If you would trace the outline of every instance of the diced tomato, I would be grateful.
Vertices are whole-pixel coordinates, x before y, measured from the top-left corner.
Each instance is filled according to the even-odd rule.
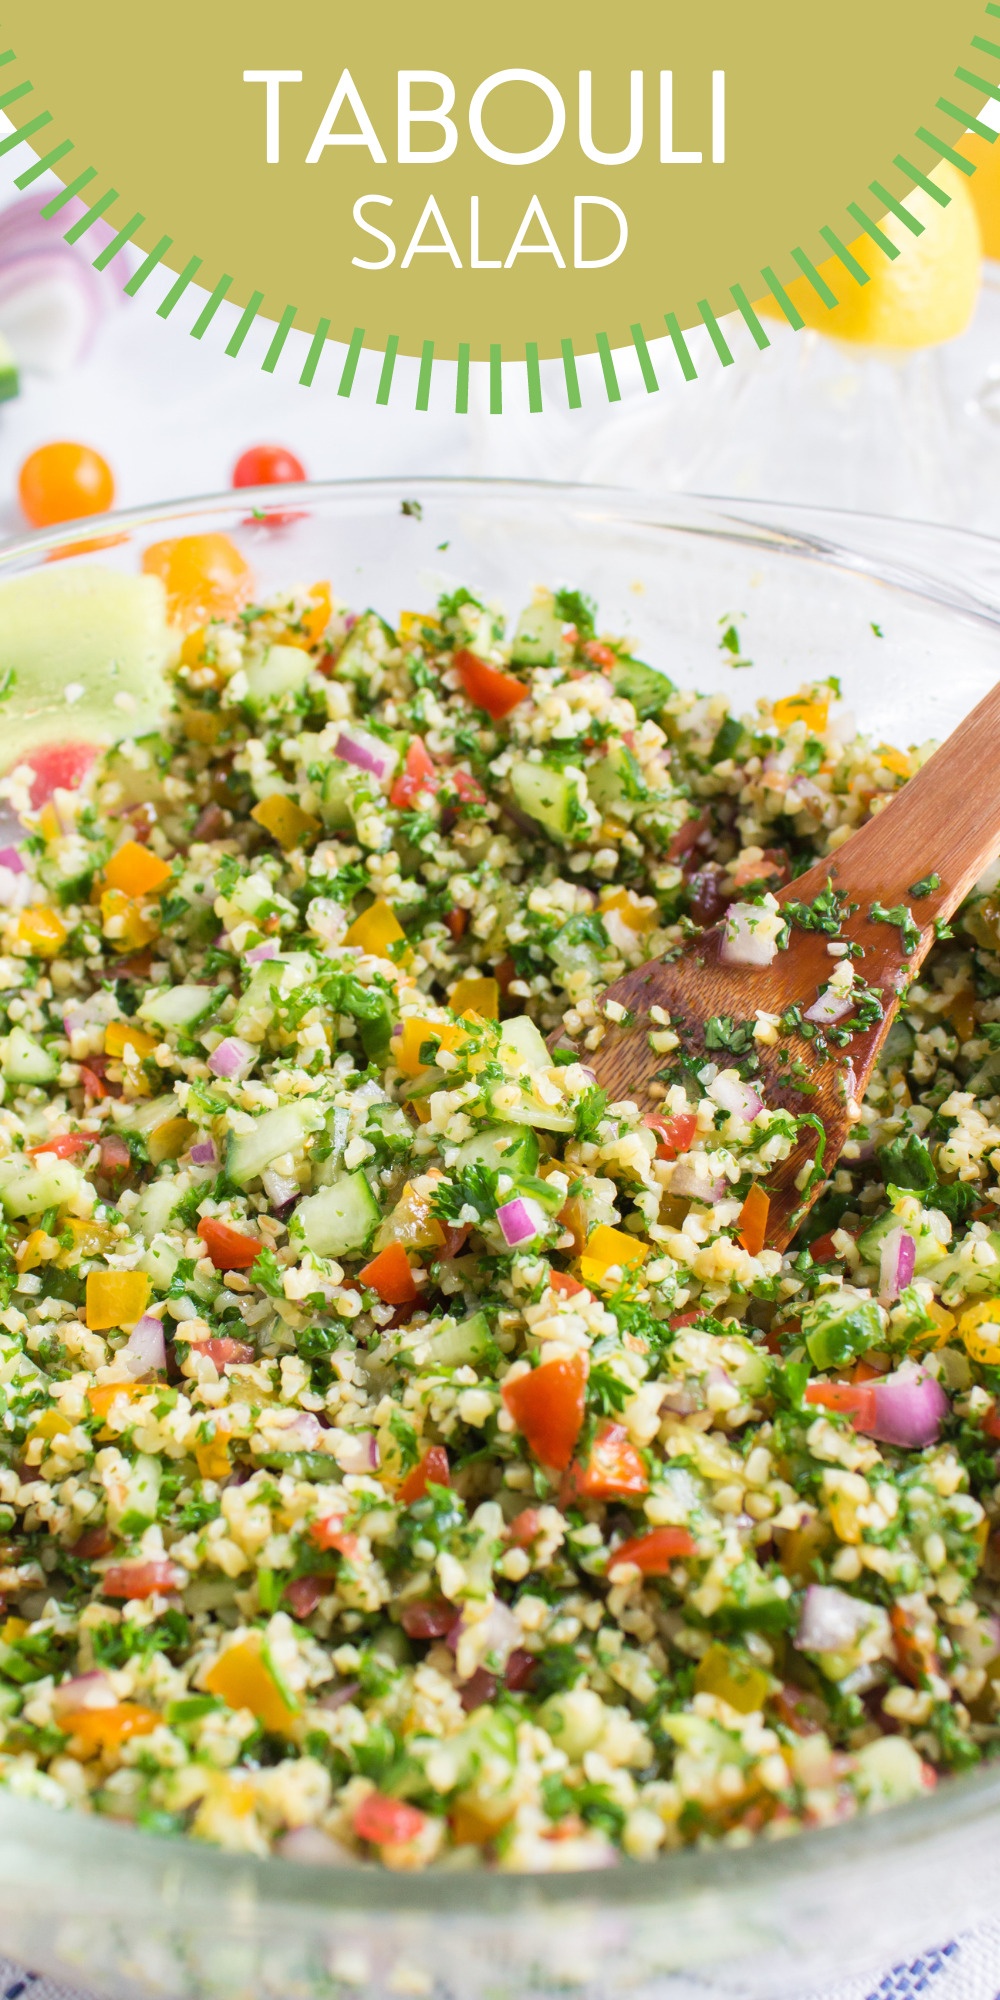
[[[583,1356],[575,1355],[569,1359],[559,1359],[544,1364],[503,1387],[501,1392],[505,1405],[532,1451],[542,1464],[562,1471],[568,1467],[584,1421],[586,1366]]]
[[[863,1358],[855,1362],[850,1377],[852,1383],[863,1383],[880,1379],[888,1371],[891,1364],[887,1361],[880,1367],[868,1360]]]
[[[454,664],[459,674],[465,694],[474,706],[483,710],[495,720],[501,720],[529,695],[529,688],[524,682],[492,666],[467,649],[459,649],[454,656]]]
[[[658,1135],[657,1157],[666,1160],[674,1160],[691,1145],[697,1129],[697,1113],[683,1111],[666,1120],[661,1114],[647,1114],[642,1122]]]
[[[91,1561],[99,1559],[109,1553],[113,1545],[113,1538],[109,1529],[104,1523],[84,1530],[75,1543],[69,1548],[68,1553],[79,1560]]]
[[[81,1063],[80,1074],[87,1094],[99,1100],[110,1096],[117,1098],[122,1095],[122,1086],[120,1082],[113,1082],[108,1079],[107,1072],[109,1058],[101,1054],[92,1054],[86,1064]]]
[[[694,1324],[704,1316],[704,1308],[696,1307],[672,1316],[668,1322],[671,1330],[675,1331]]]
[[[31,808],[37,811],[52,795],[57,788],[71,790],[77,789],[98,754],[98,747],[90,744],[69,742],[40,747],[19,760],[30,765],[34,775],[30,790]]]
[[[253,1346],[230,1337],[216,1337],[197,1344],[197,1352],[208,1356],[219,1371],[232,1366],[249,1364],[255,1359]]]
[[[60,1158],[70,1158],[87,1151],[98,1142],[98,1135],[79,1132],[56,1135],[41,1143],[25,1149],[27,1156],[33,1157],[43,1153],[50,1153]]]
[[[427,1816],[420,1810],[401,1800],[391,1798],[376,1791],[369,1794],[353,1811],[353,1829],[358,1837],[375,1845],[400,1845],[416,1839],[422,1832],[427,1822]]]
[[[439,1257],[441,1261],[453,1260],[458,1256],[464,1247],[470,1233],[471,1225],[456,1225],[448,1228],[445,1235],[445,1239],[439,1250]]]
[[[569,1297],[587,1293],[587,1289],[580,1281],[567,1272],[552,1270],[549,1276],[549,1285],[552,1290]]]
[[[809,1246],[809,1253],[813,1263],[821,1263],[834,1260],[837,1254],[833,1241],[834,1232],[830,1231],[813,1241]]]
[[[359,1275],[360,1282],[372,1290],[385,1302],[395,1306],[413,1302],[419,1296],[419,1289],[413,1275],[406,1252],[401,1243],[395,1242],[388,1245],[362,1269]]]
[[[770,1699],[779,1720],[796,1734],[803,1736],[814,1734],[823,1727],[826,1711],[818,1697],[792,1684],[786,1684]]]
[[[419,1600],[406,1605],[399,1616],[403,1631],[411,1638],[421,1640],[441,1638],[447,1635],[458,1621],[459,1613],[453,1605],[443,1598]]]
[[[462,1686],[460,1690],[460,1702],[464,1711],[469,1714],[479,1707],[492,1704],[495,1699],[498,1685],[497,1676],[480,1666]]]
[[[986,1435],[995,1440],[1000,1441],[1000,1407],[995,1402],[982,1419],[982,1428]]]
[[[451,785],[458,795],[463,804],[485,804],[486,794],[479,782],[470,774],[459,768],[448,771],[448,777]]]
[[[455,907],[447,912],[444,919],[446,925],[453,939],[457,942],[463,935],[467,927],[469,913],[465,908]]]
[[[397,777],[390,791],[390,803],[395,807],[403,809],[412,807],[419,792],[435,792],[440,782],[441,775],[430,756],[422,737],[414,736],[408,745],[403,772]]]
[[[512,1691],[520,1691],[530,1686],[539,1663],[536,1657],[521,1648],[515,1648],[509,1656],[504,1675],[504,1681],[507,1688]]]
[[[743,1248],[752,1256],[758,1256],[764,1246],[771,1199],[757,1181],[751,1187],[741,1208],[739,1219],[739,1240]]]
[[[863,1431],[870,1430],[875,1421],[876,1403],[874,1387],[869,1383],[827,1382],[809,1382],[804,1390],[804,1401],[808,1404],[828,1409],[849,1416],[854,1420],[856,1428]]]
[[[132,1156],[127,1142],[120,1135],[108,1133],[101,1138],[100,1147],[99,1172],[103,1178],[119,1186],[132,1168]]]
[[[615,1549],[609,1561],[608,1572],[611,1577],[618,1566],[629,1564],[635,1565],[646,1576],[666,1575],[675,1561],[691,1556],[696,1552],[696,1545],[688,1530],[678,1526],[667,1526],[655,1529],[625,1542]]]
[[[603,672],[610,673],[615,666],[617,656],[611,648],[595,639],[584,644],[582,650],[585,658]]]
[[[137,981],[147,981],[150,976],[152,964],[152,952],[149,948],[127,957],[116,959],[114,971],[115,977]]]
[[[202,1241],[215,1268],[219,1270],[247,1270],[254,1264],[263,1247],[261,1240],[238,1231],[217,1218],[203,1217],[198,1224],[197,1234]]]
[[[629,1438],[624,1426],[606,1420],[599,1427],[586,1462],[571,1464],[564,1481],[559,1503],[564,1505],[576,1498],[604,1500],[623,1495],[647,1493],[649,1483],[642,1457]]]
[[[710,826],[710,816],[706,813],[698,817],[689,817],[677,831],[670,842],[667,851],[667,860],[677,861],[692,850],[702,835],[708,831]]]
[[[107,1570],[101,1580],[100,1588],[103,1596],[124,1599],[144,1599],[159,1593],[166,1594],[180,1589],[187,1580],[185,1572],[166,1559],[154,1559],[146,1561],[116,1565]]]
[[[446,1487],[450,1486],[450,1468],[446,1449],[442,1446],[431,1446],[403,1481],[397,1491],[396,1498],[400,1505],[407,1506],[426,1497],[429,1484]]]
[[[530,1547],[540,1531],[540,1511],[536,1508],[528,1507],[520,1511],[508,1525],[507,1537],[517,1547],[526,1548]]]
[[[331,1589],[332,1579],[328,1576],[310,1574],[293,1579],[284,1590],[284,1600],[294,1618],[304,1620],[313,1614],[322,1596]]]
[[[310,1531],[310,1536],[315,1545],[324,1550],[333,1550],[342,1555],[348,1562],[356,1560],[360,1550],[359,1538],[354,1534],[343,1529],[341,1516],[333,1516],[313,1522]]]

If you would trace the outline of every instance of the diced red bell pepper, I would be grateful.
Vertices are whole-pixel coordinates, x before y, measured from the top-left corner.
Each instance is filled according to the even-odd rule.
[[[255,1359],[255,1351],[251,1345],[237,1340],[231,1337],[221,1336],[197,1344],[196,1353],[208,1355],[219,1372],[229,1367],[250,1364]]]
[[[438,787],[441,775],[430,756],[422,738],[414,736],[408,745],[403,772],[396,779],[390,791],[390,804],[403,810],[412,807],[418,794],[422,792],[434,792]]]
[[[697,1129],[697,1115],[692,1112],[682,1112],[668,1119],[659,1114],[647,1114],[642,1122],[657,1134],[657,1157],[666,1160],[676,1160],[681,1153],[690,1147]]]
[[[400,1845],[416,1839],[422,1832],[427,1822],[427,1816],[420,1810],[401,1800],[392,1798],[377,1792],[372,1792],[355,1807],[353,1815],[353,1829],[358,1837],[375,1845]]]
[[[608,1572],[612,1579],[615,1568],[627,1564],[635,1565],[645,1576],[660,1576],[668,1574],[674,1562],[693,1555],[696,1551],[696,1545],[691,1535],[685,1528],[677,1526],[664,1526],[628,1540],[615,1549],[609,1561]]]
[[[301,1621],[312,1615],[321,1599],[331,1588],[332,1579],[328,1576],[310,1574],[293,1579],[284,1590],[284,1599],[293,1617]]]
[[[648,1478],[641,1455],[629,1438],[624,1426],[606,1420],[599,1426],[586,1462],[571,1465],[564,1480],[559,1502],[564,1505],[576,1498],[603,1500],[631,1494],[642,1494],[648,1491]]]
[[[359,1275],[360,1282],[375,1292],[385,1302],[395,1306],[411,1303],[418,1297],[419,1291],[405,1250],[401,1243],[395,1242],[388,1245],[362,1269]]]
[[[876,1399],[874,1386],[869,1382],[854,1383],[844,1382],[808,1382],[804,1392],[804,1400],[807,1404],[827,1409],[853,1418],[856,1428],[862,1431],[870,1430],[875,1421]]]
[[[426,1497],[429,1484],[450,1487],[450,1468],[446,1449],[442,1446],[431,1446],[403,1481],[397,1491],[396,1498],[399,1504],[407,1506]]]
[[[582,1354],[548,1362],[504,1386],[501,1392],[505,1405],[535,1456],[543,1464],[563,1471],[569,1466],[576,1443],[583,1425],[585,1408],[586,1365]]]
[[[483,710],[495,720],[501,720],[529,695],[529,687],[519,679],[492,666],[467,649],[459,649],[454,656],[454,664],[459,674],[465,694],[474,706]]]
[[[672,1316],[668,1323],[671,1330],[675,1331],[694,1324],[704,1316],[705,1309],[700,1306]]]
[[[116,1565],[107,1570],[101,1580],[100,1590],[104,1596],[123,1599],[144,1599],[158,1593],[166,1594],[180,1589],[187,1580],[185,1572],[166,1559],[154,1559],[146,1561]]]
[[[757,1181],[751,1187],[741,1208],[739,1220],[739,1240],[743,1248],[752,1256],[758,1256],[764,1247],[771,1199]]]
[[[461,907],[455,907],[447,912],[444,919],[446,926],[452,937],[456,942],[462,937],[467,927],[469,914],[467,910]]]
[[[552,1270],[549,1276],[549,1285],[552,1290],[565,1296],[570,1297],[580,1294],[586,1294],[587,1288],[577,1279],[567,1272]]]
[[[87,1151],[98,1142],[98,1135],[75,1132],[56,1135],[45,1141],[25,1149],[26,1155],[32,1157],[45,1153],[51,1153],[60,1158],[70,1158]]]
[[[222,1271],[233,1269],[247,1270],[254,1264],[263,1247],[261,1240],[238,1231],[217,1218],[203,1217],[198,1224],[197,1234],[202,1241],[215,1268]]]
[[[406,1605],[401,1612],[400,1621],[402,1628],[408,1637],[419,1640],[427,1640],[445,1637],[456,1624],[460,1615],[455,1606],[444,1599],[424,1599]]]
[[[509,1690],[517,1692],[529,1687],[533,1679],[539,1663],[535,1656],[521,1648],[515,1648],[509,1656],[504,1675],[504,1683]]]
[[[324,1550],[333,1550],[342,1555],[348,1562],[356,1560],[360,1550],[359,1538],[350,1531],[345,1531],[342,1524],[342,1516],[333,1516],[315,1521],[310,1530],[310,1537],[316,1546]]]
[[[109,1553],[113,1545],[113,1536],[105,1523],[85,1529],[68,1551],[70,1555],[79,1560],[92,1561],[97,1560]]]

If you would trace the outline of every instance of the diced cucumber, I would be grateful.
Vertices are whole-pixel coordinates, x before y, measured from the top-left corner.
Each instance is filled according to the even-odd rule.
[[[539,1130],[568,1134],[575,1130],[575,1117],[567,1111],[553,1109],[540,1103],[533,1094],[526,1094],[514,1108],[505,1105],[504,1112],[508,1119]]]
[[[53,1056],[16,1024],[7,1038],[2,1063],[2,1073],[5,1080],[12,1084],[39,1084],[53,1082],[58,1074],[59,1064]]]
[[[156,1520],[160,1494],[162,1474],[161,1460],[140,1452],[130,1467],[124,1490],[119,1493],[117,1503],[109,1496],[109,1518],[122,1534],[128,1536],[140,1534]]]
[[[517,805],[557,840],[565,841],[571,838],[576,827],[586,829],[588,824],[582,774],[573,768],[560,770],[542,763],[519,760],[512,764],[509,775],[510,787]]]
[[[366,1017],[357,1015],[358,1031],[363,1051],[369,1062],[384,1064],[387,1057],[394,1022],[387,995],[383,995],[378,1011]],[[373,1000],[378,989],[369,988]]]
[[[284,958],[266,960],[256,967],[227,1027],[227,1033],[253,1040],[261,1038],[270,1024],[278,997],[286,995],[306,983],[316,972],[317,964],[307,953],[296,953]]]
[[[0,1160],[0,1202],[6,1214],[13,1217],[30,1217],[42,1214],[49,1208],[58,1208],[78,1195],[85,1184],[82,1174],[71,1162],[49,1158],[50,1164],[36,1164],[26,1161],[23,1156],[14,1155]],[[40,1162],[46,1159],[46,1155],[40,1155]]]
[[[945,1253],[945,1247],[935,1235],[926,1220],[903,1220],[890,1210],[869,1225],[858,1239],[858,1249],[866,1263],[876,1265],[880,1263],[884,1239],[894,1228],[904,1228],[914,1241],[915,1249],[914,1271],[920,1275],[935,1265]]]
[[[530,1017],[526,1015],[506,1019],[501,1026],[499,1049],[500,1060],[508,1067],[520,1069],[548,1069],[552,1062],[545,1043],[537,1027]]]
[[[887,1069],[899,1064],[905,1064],[914,1051],[915,1045],[915,1034],[909,1023],[898,1016],[891,1026],[878,1058],[879,1068]]]
[[[246,668],[247,692],[245,699],[246,705],[255,716],[269,707],[288,704],[304,688],[313,669],[310,657],[302,648],[274,645],[259,657],[250,661]]]
[[[347,831],[354,825],[354,808],[363,792],[365,800],[374,796],[374,788],[357,769],[340,760],[331,760],[325,769],[320,794],[320,812],[326,826],[335,831]]]
[[[228,912],[258,920],[277,912],[295,915],[295,906],[277,892],[266,872],[257,870],[239,880],[226,900],[226,908]]]
[[[481,1310],[457,1324],[444,1324],[432,1335],[429,1344],[434,1362],[443,1367],[458,1367],[473,1364],[488,1352],[492,1344],[492,1336],[488,1319]]]
[[[802,1326],[806,1348],[815,1367],[821,1370],[840,1367],[864,1354],[867,1349],[881,1344],[884,1338],[882,1318],[877,1304],[872,1298],[861,1298],[854,1294],[829,1294],[810,1303],[802,1313]]]
[[[312,1100],[307,1099],[266,1112],[255,1120],[251,1128],[243,1132],[228,1134],[226,1171],[230,1179],[243,1188],[260,1175],[272,1160],[283,1154],[301,1151],[309,1134],[321,1128],[325,1121],[323,1109]]]
[[[149,1244],[157,1234],[167,1228],[170,1215],[181,1197],[185,1183],[179,1183],[173,1176],[165,1176],[152,1181],[145,1187],[133,1212],[133,1220],[144,1241]]]
[[[120,1131],[132,1133],[145,1140],[162,1124],[181,1115],[177,1099],[171,1094],[165,1094],[149,1100],[112,1100],[113,1108],[112,1115]]]
[[[136,1267],[146,1272],[156,1290],[166,1292],[169,1288],[180,1260],[179,1253],[161,1231],[156,1231],[147,1239],[147,1246]]]
[[[375,1137],[376,1130],[379,1137],[388,1144],[394,1154],[410,1151],[412,1145],[414,1129],[401,1106],[386,1102],[375,1102],[369,1107],[364,1135]]]
[[[551,595],[540,596],[521,613],[513,636],[511,651],[511,664],[553,666],[558,664],[567,651],[564,639],[565,621],[557,615]]]
[[[183,984],[155,989],[139,1006],[137,1013],[139,1019],[149,1021],[166,1030],[173,1028],[190,1029],[203,1022],[214,1012],[225,996],[225,988],[191,984]]]
[[[395,634],[382,618],[372,610],[368,610],[358,619],[336,660],[335,671],[337,679],[348,679],[366,688],[375,669],[380,668],[396,644]]]
[[[459,1172],[467,1166],[480,1163],[492,1171],[507,1173],[516,1180],[533,1175],[538,1167],[540,1152],[539,1143],[531,1127],[511,1124],[499,1124],[485,1127],[459,1146],[449,1172]]]
[[[625,744],[617,744],[602,758],[587,770],[586,779],[589,796],[604,813],[613,809],[620,815],[648,796],[636,759]]]
[[[380,1211],[364,1173],[359,1170],[340,1175],[330,1184],[302,1200],[295,1210],[290,1226],[290,1235],[299,1239],[317,1256],[337,1258],[364,1249],[380,1219]]]
[[[675,685],[664,672],[628,656],[621,658],[612,672],[612,685],[616,695],[631,702],[639,719],[654,717],[676,691]]]

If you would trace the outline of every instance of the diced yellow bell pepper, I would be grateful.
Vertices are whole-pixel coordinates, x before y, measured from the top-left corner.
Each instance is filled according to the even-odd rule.
[[[911,769],[910,759],[902,752],[893,746],[884,744],[877,747],[876,753],[882,766],[893,774],[905,778],[909,777]]]
[[[154,1053],[158,1045],[158,1038],[136,1027],[131,1021],[116,1019],[108,1023],[105,1033],[105,1053],[114,1058],[127,1058],[131,1060],[140,1060]]]
[[[61,1234],[69,1233],[73,1240],[71,1244],[62,1249],[59,1259],[60,1267],[66,1268],[83,1259],[103,1254],[115,1241],[114,1232],[109,1226],[89,1219],[85,1220],[71,1217],[66,1220],[61,1229]]]
[[[972,1037],[975,1032],[977,1024],[975,1012],[975,996],[971,987],[964,987],[953,996],[945,1012],[944,1018],[949,1021],[960,1041],[964,1042]]]
[[[29,1622],[17,1616],[9,1616],[0,1629],[0,1639],[6,1644],[12,1644],[29,1630]]]
[[[417,1191],[412,1182],[407,1182],[395,1206],[382,1224],[375,1238],[374,1246],[377,1252],[393,1242],[402,1243],[406,1248],[415,1250],[440,1247],[445,1242],[445,1233],[439,1222],[431,1213],[429,1195]]]
[[[247,1779],[234,1777],[230,1772],[206,1769],[204,1776],[205,1792],[191,1826],[192,1836],[215,1845],[232,1843],[233,1822],[252,1818],[256,1800],[253,1784]]]
[[[227,715],[221,710],[186,706],[181,709],[182,726],[186,735],[193,741],[210,748],[219,740],[227,726]]]
[[[219,1422],[209,1440],[195,1444],[194,1453],[200,1473],[203,1479],[220,1480],[226,1478],[233,1469],[229,1449],[229,1438],[227,1426]]]
[[[259,1635],[255,1634],[223,1651],[203,1677],[202,1684],[207,1691],[218,1696],[235,1710],[248,1709],[272,1733],[288,1735],[294,1727],[297,1711],[279,1684],[266,1657]]]
[[[38,832],[49,845],[62,837],[62,828],[54,807],[51,803],[47,803],[39,814],[38,823]]]
[[[932,1329],[926,1329],[916,1337],[913,1348],[925,1352],[945,1346],[955,1330],[957,1323],[955,1316],[940,1305],[938,1301],[932,1299],[923,1308],[933,1323]]]
[[[191,668],[200,668],[206,664],[206,652],[207,628],[199,625],[186,635],[181,647],[180,658],[182,664]]]
[[[968,1353],[973,1360],[985,1366],[1000,1366],[1000,1298],[981,1302],[965,1311],[959,1319],[958,1327]]]
[[[262,827],[285,849],[290,849],[320,831],[321,823],[315,816],[304,811],[293,799],[282,793],[274,793],[262,800],[252,811],[251,818]]]
[[[141,913],[136,901],[117,888],[105,888],[101,894],[100,901],[103,934],[118,952],[124,953],[139,950],[157,936],[157,924]]]
[[[650,1246],[634,1237],[604,1224],[599,1224],[591,1232],[580,1260],[580,1275],[585,1284],[600,1284],[609,1269],[616,1267],[638,1269],[650,1253]]]
[[[27,1272],[50,1260],[58,1246],[46,1232],[35,1228],[23,1241],[16,1252],[15,1261],[19,1272]]]
[[[440,632],[442,628],[439,620],[429,614],[404,610],[400,615],[397,631],[399,637],[405,640],[420,640],[425,628],[431,632]]]
[[[771,1683],[768,1674],[735,1655],[723,1645],[714,1642],[700,1661],[695,1675],[694,1684],[696,1692],[709,1694],[725,1702],[740,1714],[748,1714],[761,1709],[770,1689]]]
[[[125,1701],[106,1708],[80,1709],[63,1714],[58,1726],[78,1744],[85,1756],[92,1756],[102,1751],[114,1751],[132,1737],[151,1733],[163,1719],[160,1714],[139,1703]]]
[[[627,927],[640,934],[646,933],[653,929],[659,920],[658,911],[655,904],[650,909],[636,905],[625,888],[605,888],[600,894],[600,908],[602,912],[613,911]]]
[[[27,1441],[29,1443],[36,1439],[50,1440],[56,1436],[68,1434],[72,1428],[70,1422],[57,1410],[51,1408],[44,1411],[37,1420],[28,1434]]]
[[[786,728],[799,721],[803,722],[807,729],[821,735],[827,724],[829,709],[829,700],[812,695],[798,694],[780,700],[774,704],[773,713],[774,719],[779,728]]]
[[[196,1129],[193,1123],[182,1116],[178,1116],[166,1120],[147,1135],[146,1144],[151,1164],[157,1165],[167,1160],[176,1159],[190,1144]]]
[[[171,865],[156,855],[147,847],[135,841],[126,841],[110,858],[103,871],[105,886],[121,891],[127,897],[138,898],[154,894],[161,890],[172,874]]]
[[[48,958],[56,957],[68,937],[67,928],[60,915],[47,905],[30,906],[22,912],[17,923],[17,937],[19,942],[27,946],[32,955]]]
[[[454,1013],[461,1015],[474,1011],[483,1021],[499,1019],[500,988],[496,979],[489,977],[467,977],[459,981],[449,994],[449,1006]]]
[[[398,922],[390,905],[382,899],[376,899],[348,928],[344,940],[346,945],[359,947],[368,954],[386,958],[390,956],[389,947],[405,939],[405,934]]]
[[[328,581],[321,581],[312,586],[308,594],[310,607],[303,613],[301,622],[303,634],[308,648],[315,647],[321,641],[332,616],[332,591]]]
[[[420,1049],[430,1040],[436,1040],[447,1050],[452,1051],[466,1039],[461,1029],[454,1024],[433,1022],[423,1018],[410,1016],[403,1021],[401,1034],[393,1038],[392,1046],[393,1061],[405,1076],[412,1077],[428,1066],[420,1061]]]
[[[94,1418],[105,1419],[115,1401],[120,1398],[131,1401],[149,1393],[150,1384],[127,1381],[118,1381],[92,1385],[87,1392],[87,1400]]]
[[[95,1271],[88,1274],[86,1285],[86,1325],[91,1330],[101,1331],[119,1327],[131,1327],[141,1318],[149,1299],[151,1287],[149,1276],[142,1271]]]

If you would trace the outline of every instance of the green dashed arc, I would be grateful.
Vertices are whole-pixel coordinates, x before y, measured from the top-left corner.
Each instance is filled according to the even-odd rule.
[[[142,255],[127,290],[158,295],[157,311],[239,354],[257,321],[268,323],[264,371],[293,363],[306,387],[335,354],[340,394],[354,392],[363,347],[383,355],[375,400],[390,401],[399,354],[419,357],[416,408],[427,410],[440,362],[458,410],[468,409],[471,360],[489,361],[490,411],[503,410],[505,363],[521,363],[530,411],[543,408],[543,360],[554,359],[569,408],[582,402],[577,358],[596,353],[607,400],[621,397],[616,350],[631,348],[649,393],[660,387],[650,343],[669,335],[670,367],[694,380],[690,328],[707,328],[714,365],[731,366],[736,346],[720,322],[735,312],[756,348],[769,343],[753,302],[769,291],[792,326],[802,323],[786,287],[803,276],[827,307],[866,276],[848,246],[862,233],[885,255],[897,254],[878,224],[906,198],[944,157],[971,173],[954,144],[988,97],[1000,99],[1000,4],[995,0],[882,0],[840,0],[835,33],[797,0],[769,0],[766,19],[739,0],[715,0],[710,10],[625,0],[612,19],[595,0],[510,0],[501,23],[446,0],[429,0],[418,21],[404,0],[335,17],[315,0],[174,3],[168,36],[145,37],[128,0],[104,0],[100,33],[65,0],[51,0],[43,19],[33,0],[13,0],[3,19],[11,47],[0,51],[0,105],[15,125],[0,151],[23,149],[18,185],[29,188],[48,167],[64,184],[47,208],[58,215],[75,196],[89,205],[65,233],[80,242],[99,218],[115,233],[92,261],[103,270],[130,245]],[[619,263],[599,272],[557,271],[553,259],[527,255],[513,271],[456,272],[442,256],[415,257],[408,272],[358,273],[349,260],[364,249],[350,216],[354,198],[368,188],[391,196],[402,246],[430,192],[456,227],[477,191],[485,226],[510,241],[532,194],[564,222],[575,193],[609,194],[629,215],[629,245]],[[456,119],[485,75],[527,64],[555,80],[567,99],[567,137],[556,153],[535,167],[501,167],[465,143],[441,166],[395,167],[396,69],[439,67],[456,81]],[[713,68],[727,70],[726,164],[662,167],[651,97],[659,70],[673,68],[677,148],[707,141],[706,97]],[[390,157],[383,167],[358,147],[306,166],[305,155],[342,68],[350,67]],[[628,166],[609,170],[583,160],[574,136],[576,74],[593,70],[596,142],[611,148],[624,137],[630,67],[644,68],[649,109],[643,149]],[[265,163],[263,91],[243,85],[243,68],[289,68],[291,48],[304,82],[282,94],[282,162]],[[513,149],[544,137],[541,92],[496,93],[490,136]],[[819,270],[835,259],[836,291]]]

